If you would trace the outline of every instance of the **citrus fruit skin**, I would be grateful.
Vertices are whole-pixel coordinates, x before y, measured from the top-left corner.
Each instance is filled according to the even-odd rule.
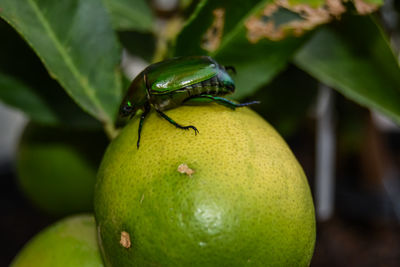
[[[152,112],[144,123],[140,148],[136,148],[139,118],[134,118],[109,145],[99,169],[95,190],[95,214],[99,235],[99,241],[105,264],[111,266],[308,266],[313,253],[315,238],[315,220],[313,203],[307,180],[301,167],[284,141],[274,129],[259,116],[248,108],[239,108],[234,111],[222,106],[211,104],[197,107],[184,106],[165,112],[172,118],[183,125],[195,125],[200,132],[196,137],[193,132],[178,129]],[[129,233],[130,246],[125,243],[126,236],[123,232]]]
[[[104,134],[98,131],[88,130],[75,130],[58,128],[43,126],[33,123],[29,123],[25,129],[19,145],[17,157],[17,177],[20,187],[29,200],[38,208],[48,214],[55,216],[62,216],[82,212],[88,212],[93,211],[93,195],[94,187],[98,165],[100,164],[101,158],[108,142]]]
[[[101,255],[97,245],[95,221],[93,215],[85,214],[66,218],[43,230],[27,243],[14,259],[10,266],[13,267],[69,267],[73,266],[88,267],[99,267],[104,266],[102,262]]]

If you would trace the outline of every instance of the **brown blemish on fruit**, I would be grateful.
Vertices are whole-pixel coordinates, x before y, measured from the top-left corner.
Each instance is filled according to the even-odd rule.
[[[187,164],[184,163],[179,165],[177,171],[178,169],[178,172],[188,175],[190,178],[194,172],[194,170],[193,170],[190,168],[189,168]]]
[[[202,39],[202,42],[201,47],[205,50],[212,52],[216,50],[220,45],[222,38],[223,31],[225,19],[225,9],[221,8],[216,8],[218,9],[213,10],[214,20],[212,24],[208,30],[207,30]]]
[[[362,15],[368,14],[373,12],[377,10],[379,6],[380,5],[378,5],[374,3],[367,3],[363,0],[354,0],[354,4],[358,13]]]
[[[120,243],[123,247],[128,249],[129,248],[131,247],[131,242],[129,233],[125,231],[122,231],[121,234]]]
[[[314,8],[306,4],[290,4],[288,0],[278,0],[273,3],[267,4],[262,11],[246,20],[245,25],[247,29],[247,38],[252,43],[257,43],[260,39],[265,38],[274,41],[278,41],[290,36],[299,36],[319,25],[326,23],[340,16],[346,10],[341,1],[342,0],[326,0],[325,4],[319,7]],[[282,11],[288,11],[296,14],[300,17],[277,25],[273,16]]]

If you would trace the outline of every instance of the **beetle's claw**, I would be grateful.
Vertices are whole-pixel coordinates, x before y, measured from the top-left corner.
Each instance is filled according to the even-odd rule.
[[[193,129],[195,133],[196,136],[198,132],[199,133],[198,129],[194,126],[190,126],[192,125],[184,127],[185,130]]]
[[[195,131],[195,135],[197,135],[197,133],[199,133],[198,129],[196,127],[192,126],[190,127]]]

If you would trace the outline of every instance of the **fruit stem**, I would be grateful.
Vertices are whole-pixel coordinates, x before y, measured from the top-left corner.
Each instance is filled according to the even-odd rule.
[[[104,130],[107,136],[110,140],[113,140],[118,134],[119,132],[120,131],[115,128],[114,124],[110,123],[105,123],[104,125],[103,123]]]
[[[168,55],[169,49],[169,42],[175,39],[178,34],[183,26],[183,19],[180,17],[174,17],[169,20],[165,23],[161,23],[157,24],[157,28],[155,32],[157,38],[156,45],[156,49],[152,61],[153,63],[158,62],[172,55]]]

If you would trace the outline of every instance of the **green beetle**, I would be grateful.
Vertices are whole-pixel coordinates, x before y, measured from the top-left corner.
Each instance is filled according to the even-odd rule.
[[[169,109],[175,108],[185,102],[194,99],[208,99],[217,103],[233,109],[240,107],[258,103],[258,101],[238,104],[219,96],[222,96],[234,92],[235,87],[234,82],[226,70],[231,70],[235,71],[233,67],[222,66],[210,57],[206,56],[191,56],[187,57],[180,57],[174,58],[150,65],[141,72],[132,82],[125,97],[124,98],[120,107],[120,114],[122,117],[129,116],[133,117],[139,109],[143,110],[139,124],[137,145],[138,149],[144,120],[152,107],[156,110],[158,114],[176,127],[182,129],[193,129],[196,135],[199,131],[192,125],[186,126],[182,126],[166,115],[163,111]]]

